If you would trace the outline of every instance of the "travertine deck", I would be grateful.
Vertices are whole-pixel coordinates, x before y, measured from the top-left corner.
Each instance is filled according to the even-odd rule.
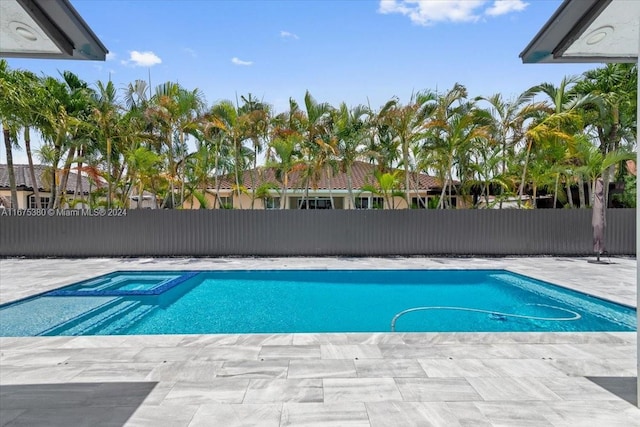
[[[465,425],[496,426],[640,426],[640,410],[631,403],[636,401],[636,333],[384,333],[372,334],[190,335],[79,337],[0,338],[0,425],[93,426],[105,425],[194,426],[288,426],[292,425],[345,426]],[[229,258],[225,259],[182,259],[0,260],[0,302],[7,302],[100,274],[123,269],[259,269],[302,268],[363,269],[412,268],[504,268],[631,305],[636,306],[635,259],[613,259],[610,265],[588,264],[586,259],[566,258],[439,259],[427,258]]]

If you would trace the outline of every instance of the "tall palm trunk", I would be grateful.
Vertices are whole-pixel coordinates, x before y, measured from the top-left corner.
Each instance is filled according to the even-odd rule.
[[[584,187],[584,183],[583,179],[581,175],[578,176],[578,180],[579,198],[580,208],[584,208],[586,207],[585,194]]]
[[[553,207],[555,210],[557,203],[558,195],[559,179],[560,175],[559,171],[556,175],[555,185],[554,192]]]
[[[34,197],[36,202],[36,206],[38,209],[42,208],[40,198],[38,182],[35,175],[35,171],[33,162],[31,146],[30,142],[30,129],[27,125],[24,129],[25,148],[27,156],[30,176],[33,187]]]
[[[567,177],[566,180],[566,189],[568,201],[570,208],[574,208],[572,192],[571,187],[571,183],[569,177]]]
[[[350,205],[349,209],[355,209],[355,200],[353,192],[352,173],[351,167],[347,167],[346,174],[347,182],[347,186]]]
[[[61,208],[63,200],[66,196],[69,173],[73,160],[75,153],[75,148],[70,148],[68,155],[63,168],[59,186],[57,194],[56,199],[53,206],[55,208]]]
[[[519,188],[518,193],[518,206],[520,206],[521,205],[524,194],[524,189],[527,170],[528,165],[529,161],[530,153],[532,146],[532,142],[534,142],[530,140],[527,145],[527,148],[525,158],[525,162],[523,167],[523,171]]]
[[[12,148],[10,130],[8,127],[4,126],[3,129],[3,133],[6,152],[8,173],[10,189],[11,193],[11,207],[17,210],[18,206],[17,189],[16,184],[15,175],[12,152]]]

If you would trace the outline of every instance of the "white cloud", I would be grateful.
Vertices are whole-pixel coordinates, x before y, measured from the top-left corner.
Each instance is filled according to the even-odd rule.
[[[250,66],[254,63],[251,61],[244,61],[236,57],[233,57],[231,60],[232,63],[236,65],[245,66]]]
[[[287,31],[280,31],[280,35],[282,38],[286,38],[299,39],[298,35],[295,34]]]
[[[111,61],[116,59],[117,57],[116,53],[112,52],[110,52],[106,54],[106,61]]]
[[[529,5],[521,0],[495,0],[492,6],[485,11],[486,14],[492,16],[497,16],[513,12],[517,12],[522,11]]]
[[[133,64],[133,66],[148,67],[162,63],[162,60],[154,53],[150,51],[143,52],[135,51],[130,51],[130,57],[128,61],[123,61],[124,64]]]
[[[412,22],[419,25],[428,26],[440,22],[476,22],[484,15],[496,16],[523,10],[528,4],[521,0],[495,0],[491,6],[483,11],[483,7],[487,4],[487,0],[380,0],[378,12],[384,14],[398,13],[409,17]]]

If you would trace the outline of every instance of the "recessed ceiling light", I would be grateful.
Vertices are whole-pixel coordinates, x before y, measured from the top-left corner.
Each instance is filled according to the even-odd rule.
[[[30,42],[34,42],[38,40],[38,32],[28,25],[21,22],[13,21],[8,24],[11,30],[22,38]]]
[[[599,43],[606,38],[609,34],[613,33],[614,29],[612,26],[603,26],[594,30],[586,36],[586,45],[594,45]]]

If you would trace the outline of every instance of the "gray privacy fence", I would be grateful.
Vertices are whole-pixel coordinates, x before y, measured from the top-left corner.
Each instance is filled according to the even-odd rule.
[[[565,210],[420,210],[322,211],[276,210],[272,211],[206,210],[181,211],[171,210],[129,210],[126,216],[110,217],[66,217],[56,216],[34,217],[0,216],[0,256],[56,257],[149,256],[370,256],[403,255],[497,256],[520,255],[592,255],[591,209]],[[635,209],[611,209],[607,211],[606,248],[611,255],[635,255],[636,218]]]

